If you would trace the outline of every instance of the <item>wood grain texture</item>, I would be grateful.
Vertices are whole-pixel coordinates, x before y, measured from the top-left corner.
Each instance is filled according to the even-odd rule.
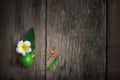
[[[105,4],[106,4],[104,0],[49,0],[37,0],[0,0],[0,55],[0,80],[105,80],[106,54],[105,52],[106,48],[106,14]],[[35,57],[35,59],[34,63],[31,67],[25,68],[21,67],[18,63],[18,59],[19,55],[17,54],[15,50],[17,42],[23,38],[26,32],[31,26],[34,26],[36,37],[36,49],[34,50],[34,54],[39,54],[39,52],[44,53],[45,51],[49,51],[54,50],[59,54],[60,54],[60,59],[55,69],[51,71],[38,71],[39,68],[44,67],[46,66],[45,64],[46,58],[45,56],[40,57]],[[47,63],[47,65],[48,66],[51,63]]]
[[[108,75],[108,80],[120,80],[120,75],[119,77],[120,73],[120,48],[108,48],[108,71],[107,69],[108,73],[107,71]]]
[[[106,43],[106,27],[105,23],[106,23],[105,17],[106,19],[105,2],[102,0],[47,0],[47,50],[49,51],[53,49],[55,49],[58,54],[60,54],[60,59],[58,64],[54,70],[50,71],[47,72],[47,80],[105,80],[105,71],[106,63],[105,65],[106,59],[106,47],[105,49]]]
[[[19,56],[15,51],[17,42],[22,39],[29,28],[33,26],[35,30],[36,40],[36,48],[33,53],[39,54],[39,52],[44,53],[45,49],[45,1],[43,0],[1,0],[0,3],[0,12],[1,10],[0,17],[0,53],[1,57],[0,55],[0,72],[1,70],[0,80],[40,80],[40,79],[44,80],[45,78],[45,73],[44,71],[40,72],[38,70],[39,68],[44,67],[45,67],[45,56],[40,57],[35,57],[34,62],[34,63],[31,67],[27,68],[24,68],[19,65],[17,61]]]
[[[108,45],[107,54],[107,62],[108,66],[107,69],[108,73],[107,71],[108,75],[106,76],[108,76],[108,80],[120,80],[120,75],[119,77],[120,73],[120,0],[108,0],[108,7],[107,5],[108,11],[108,22],[107,27],[108,25],[107,32],[107,47]]]
[[[120,15],[119,6],[120,8],[119,4],[120,6],[120,1],[118,0],[113,0],[115,1],[109,0],[108,3],[108,29],[107,27],[108,35],[108,42],[107,40],[108,44],[107,43],[108,47],[110,47],[115,48],[115,47],[119,48],[120,46],[120,41],[119,43],[120,39],[119,32],[120,30],[120,26],[119,28],[120,22],[119,23],[120,19],[120,17],[119,13]]]

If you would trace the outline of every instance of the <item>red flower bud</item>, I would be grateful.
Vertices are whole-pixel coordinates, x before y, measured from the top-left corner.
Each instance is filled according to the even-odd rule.
[[[55,51],[51,51],[48,53],[52,56],[50,57],[55,57],[56,52]]]

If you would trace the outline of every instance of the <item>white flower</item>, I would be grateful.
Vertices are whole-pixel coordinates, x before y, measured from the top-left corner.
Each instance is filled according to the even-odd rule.
[[[24,56],[25,54],[31,52],[32,51],[30,47],[31,45],[30,41],[26,41],[22,42],[24,41],[22,40],[18,42],[17,46],[16,51]]]

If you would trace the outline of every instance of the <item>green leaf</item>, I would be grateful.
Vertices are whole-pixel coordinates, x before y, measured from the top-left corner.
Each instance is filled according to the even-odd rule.
[[[34,28],[33,27],[29,29],[26,34],[23,40],[26,41],[26,40],[31,42],[31,46],[32,52],[35,48],[35,35]]]
[[[59,55],[57,55],[54,60],[52,64],[46,68],[39,69],[42,70],[52,70],[56,65],[59,59]]]

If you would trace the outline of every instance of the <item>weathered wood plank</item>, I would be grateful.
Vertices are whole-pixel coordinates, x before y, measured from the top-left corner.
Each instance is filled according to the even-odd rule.
[[[112,1],[114,0],[109,0],[108,3],[107,9],[108,11],[108,29],[107,27],[108,34],[107,32],[108,36],[108,42],[107,40],[108,44],[107,43],[108,47],[116,48],[114,47],[120,48],[120,41],[119,43],[120,40],[120,36],[119,35],[120,31],[119,33],[120,29],[120,26],[119,28],[120,22],[119,24],[120,19],[120,15],[119,17],[120,11],[119,9],[120,5],[120,1],[118,0],[116,0]]]
[[[60,54],[60,59],[58,64],[55,69],[49,72],[48,70],[47,75],[47,80],[105,80],[105,73],[106,51],[105,53],[106,47],[105,49],[106,43],[106,26],[105,24],[106,22],[105,17],[106,19],[105,13],[106,15],[105,8],[105,2],[102,1],[104,0],[47,0],[47,50],[49,51],[53,49],[55,49],[58,54]]]
[[[108,75],[108,80],[120,80],[120,75],[119,77],[120,73],[120,67],[119,69],[120,65],[120,48],[108,48],[108,73],[107,71]]]
[[[107,24],[108,22],[107,27],[108,25],[107,30],[107,48],[108,46],[107,53],[107,65],[108,63],[107,69],[108,73],[107,71],[108,75],[106,76],[108,76],[108,80],[120,80],[120,75],[119,77],[120,73],[120,0],[108,0],[108,7],[107,5],[108,11],[108,20]]]
[[[45,50],[45,13],[45,0],[1,0],[0,3],[1,4],[0,7],[2,13],[0,15],[1,19],[0,17],[0,53],[1,54],[0,59],[1,64],[0,65],[1,66],[0,71],[1,71],[0,80],[40,80],[40,79],[44,80],[45,78],[45,72],[40,72],[37,70],[41,67],[45,67],[45,58],[44,56],[40,57],[35,57],[35,59],[34,63],[31,67],[25,68],[21,67],[18,63],[17,60],[19,55],[15,52],[17,42],[23,38],[26,32],[30,27],[34,26],[36,37],[36,48],[34,51],[34,53],[44,52]]]

